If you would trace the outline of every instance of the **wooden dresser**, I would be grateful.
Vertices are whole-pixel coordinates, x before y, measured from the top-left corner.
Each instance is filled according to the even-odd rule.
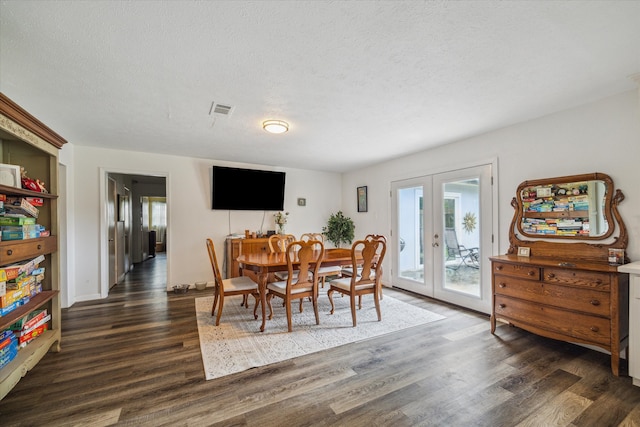
[[[619,352],[628,346],[629,317],[628,302],[629,295],[628,274],[618,272],[616,266],[611,266],[606,263],[582,262],[563,262],[556,258],[542,257],[520,257],[516,255],[504,255],[491,258],[493,306],[491,321],[491,333],[495,332],[497,318],[506,321],[513,325],[540,335],[560,340],[597,346],[611,352],[611,367],[614,374],[619,375]]]
[[[236,277],[240,276],[239,266],[236,260],[239,255],[251,253],[269,252],[268,238],[227,238],[225,242],[225,252],[226,274],[227,278]]]
[[[510,246],[506,255],[490,257],[492,269],[492,301],[491,332],[496,333],[496,322],[500,320],[542,336],[569,342],[599,347],[611,353],[611,370],[617,376],[620,372],[620,354],[623,349],[628,357],[629,333],[629,275],[620,271],[615,263],[628,262],[626,257],[611,257],[613,252],[624,252],[628,243],[628,234],[617,207],[625,198],[620,190],[614,190],[612,179],[606,174],[595,173],[521,182],[512,201],[515,212],[509,231]]]

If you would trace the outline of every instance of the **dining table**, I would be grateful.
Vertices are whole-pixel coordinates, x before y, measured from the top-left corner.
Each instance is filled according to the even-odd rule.
[[[259,289],[262,320],[260,331],[264,332],[266,321],[266,300],[268,280],[270,273],[287,270],[287,262],[286,253],[273,253],[262,252],[258,253],[249,253],[241,255],[236,259],[238,263],[240,274],[243,275],[249,270],[255,274]],[[337,248],[330,248],[324,250],[321,266],[341,266],[352,265],[351,249]],[[296,264],[294,259],[293,267],[295,270]],[[357,254],[355,259],[358,260]]]

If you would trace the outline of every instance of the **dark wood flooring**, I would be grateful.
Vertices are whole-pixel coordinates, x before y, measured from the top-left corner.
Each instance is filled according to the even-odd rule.
[[[508,326],[500,326],[495,336],[489,332],[489,317],[403,291],[385,289],[386,294],[446,316],[445,320],[205,382],[194,310],[194,298],[210,293],[191,290],[185,296],[165,292],[165,260],[161,255],[135,267],[122,285],[116,286],[106,300],[79,303],[63,311],[62,352],[48,354],[0,403],[0,426],[96,426],[119,425],[148,426],[556,426],[640,426],[640,387],[634,387],[629,376],[613,377],[608,355],[578,346],[545,339]]]

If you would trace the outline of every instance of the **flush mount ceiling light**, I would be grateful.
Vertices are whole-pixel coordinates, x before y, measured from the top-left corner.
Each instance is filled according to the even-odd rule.
[[[279,120],[265,120],[262,124],[264,130],[270,133],[277,134],[287,132],[289,128],[289,124],[287,122]]]

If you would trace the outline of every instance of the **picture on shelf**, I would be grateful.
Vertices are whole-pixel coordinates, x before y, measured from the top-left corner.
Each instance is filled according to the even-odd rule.
[[[20,166],[8,164],[0,164],[0,185],[21,188]]]

